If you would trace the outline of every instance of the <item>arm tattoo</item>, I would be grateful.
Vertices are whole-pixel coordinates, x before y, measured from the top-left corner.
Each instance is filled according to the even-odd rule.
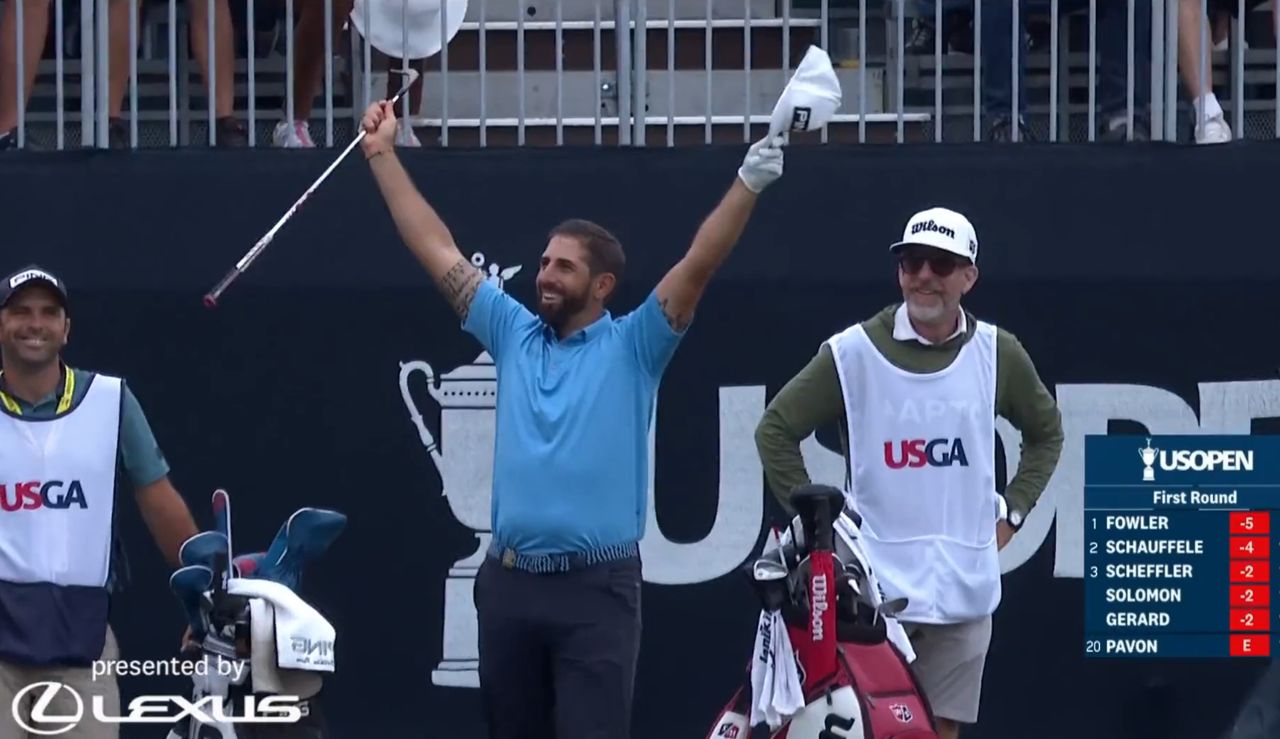
[[[678,332],[683,332],[690,324],[690,318],[687,314],[674,312],[669,306],[670,298],[665,298],[660,301],[660,305],[672,329]]]
[[[462,258],[438,280],[438,286],[446,299],[460,318],[465,321],[468,315],[471,302],[483,278],[482,274],[467,259]]]

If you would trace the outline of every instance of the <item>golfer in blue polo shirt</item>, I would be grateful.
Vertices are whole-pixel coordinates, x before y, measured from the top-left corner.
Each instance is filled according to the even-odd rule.
[[[463,327],[493,355],[498,377],[492,516],[493,546],[478,575],[475,591],[479,630],[480,682],[490,738],[624,739],[630,735],[632,695],[641,631],[639,546],[646,518],[649,425],[661,377],[690,322],[703,290],[738,241],[761,192],[783,173],[781,142],[764,140],[750,147],[731,187],[698,230],[687,252],[634,312],[615,317],[606,307],[624,273],[625,256],[618,240],[603,227],[584,220],[569,220],[552,229],[537,275],[537,304],[531,311],[490,283],[460,252],[446,226],[419,193],[394,153],[395,117],[390,104],[373,104],[363,117],[365,155],[403,240],[429,273],[461,319]]]

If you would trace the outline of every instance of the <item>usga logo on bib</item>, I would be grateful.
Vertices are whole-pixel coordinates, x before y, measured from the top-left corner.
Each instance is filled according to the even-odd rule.
[[[968,466],[967,458],[961,438],[939,438],[934,440],[916,439],[884,442],[884,460],[889,469],[901,469],[905,467],[918,468],[928,465],[933,467]]]
[[[59,480],[21,482],[8,485],[0,482],[0,510],[11,512],[22,510],[34,510],[44,508],[59,510],[74,507],[86,509],[87,503],[82,483],[78,480],[65,481]]]

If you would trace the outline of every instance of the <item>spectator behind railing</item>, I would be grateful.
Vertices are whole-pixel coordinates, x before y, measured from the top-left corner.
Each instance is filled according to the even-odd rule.
[[[1237,0],[1208,0],[1208,8],[1214,51],[1229,51],[1229,44],[1230,24],[1233,19],[1238,20],[1239,5]],[[1280,34],[1280,3],[1273,0],[1271,4],[1273,27]],[[1245,0],[1245,13],[1251,12],[1268,0]],[[1249,45],[1246,40],[1243,48],[1248,49]]]
[[[1028,103],[1025,80],[1025,66],[1029,51],[1027,27],[1029,16],[1042,16],[1051,12],[1050,0],[1024,0],[1019,7],[1020,32],[1018,55],[1018,109],[1016,120],[1013,113],[1012,60],[1013,3],[1005,0],[983,2],[981,17],[981,60],[982,112],[986,122],[986,139],[993,141],[1012,140],[1013,125],[1017,126],[1019,140],[1035,139],[1026,123]],[[1121,141],[1127,139],[1128,109],[1128,54],[1129,40],[1127,0],[1097,2],[1097,104],[1099,109],[1097,139],[1104,141]],[[1151,0],[1134,0],[1134,140],[1150,139]],[[943,0],[944,23],[973,7],[974,0]],[[1059,0],[1058,7],[1060,16],[1088,9],[1088,0]],[[930,26],[935,10],[933,0],[918,0],[915,4],[926,26]],[[918,53],[932,53],[931,44],[918,42],[914,50]],[[945,38],[956,40],[951,30],[944,28]]]
[[[387,68],[386,97],[399,86],[402,56],[424,71],[426,60],[440,52],[441,43],[453,39],[467,11],[467,0],[449,0],[448,29],[441,29],[440,0],[293,0],[296,10],[292,19],[280,19],[285,0],[258,0],[259,10],[245,31],[255,38],[293,26],[292,54],[287,54],[295,70],[270,141],[277,147],[315,147],[308,123],[314,115],[315,97],[325,92],[326,45],[340,56],[355,50],[346,73],[328,81],[337,91],[344,79],[352,82],[350,104],[358,107],[361,93],[366,100],[378,93],[358,83],[371,77],[360,61],[370,46],[377,50],[370,66]],[[1045,23],[1051,0],[1019,0],[1018,17],[1023,29],[1013,34],[1011,0],[935,0],[942,4],[944,51],[972,55],[974,50],[973,10],[982,2],[982,29],[980,110],[975,113],[975,132],[986,140],[1005,141],[1017,133],[1019,138],[1034,138],[1026,122],[1031,95],[1020,91],[1014,111],[1014,90],[1026,91],[1026,58],[1043,55],[1046,41],[1066,19]],[[1113,141],[1128,138],[1129,86],[1132,81],[1134,139],[1150,138],[1151,0],[1096,0],[1097,62],[1091,138]],[[1163,56],[1168,66],[1176,63],[1197,121],[1194,134],[1196,143],[1224,142],[1233,138],[1213,89],[1210,69],[1199,69],[1198,60],[1205,51],[1199,40],[1206,35],[1236,47],[1238,35],[1229,33],[1231,16],[1242,5],[1251,10],[1267,0],[1165,0],[1169,16],[1179,20],[1177,50],[1170,48]],[[190,29],[190,56],[203,74],[204,84],[192,84],[195,99],[210,98],[218,146],[247,145],[247,128],[236,118],[236,44],[232,16],[243,8],[226,0],[186,0]],[[35,110],[47,92],[33,98],[34,83],[48,47],[51,0],[0,0],[0,150],[17,145],[16,129],[25,109]],[[140,40],[157,36],[154,25],[128,15],[140,0],[106,0],[111,35],[104,51],[111,69],[96,71],[108,92],[101,101],[89,89],[80,111],[63,111],[70,103],[66,94],[60,103],[57,125],[75,124],[81,112],[108,122],[98,133],[114,148],[130,145],[127,113],[121,112],[130,94],[129,66],[136,49],[129,49],[131,19]],[[914,12],[907,53],[933,55],[934,0],[907,0]],[[161,110],[154,94],[157,59],[151,58],[140,106],[158,119]],[[274,38],[261,56],[271,59],[255,77],[279,75],[280,49]],[[1090,0],[1059,0],[1059,17],[1071,14],[1077,19],[1090,8]],[[424,87],[421,77],[403,102],[415,113],[421,108]],[[67,13],[68,26],[53,35],[68,39],[71,33],[93,33],[79,28],[77,11]],[[97,54],[82,59],[74,50],[61,58],[79,60],[87,71],[95,71]],[[411,128],[405,125],[398,138],[399,145],[420,146]],[[1068,94],[1061,102],[1067,112],[1079,116],[1075,95]],[[1075,57],[1084,44],[1077,33],[1070,49],[1060,50]],[[1206,33],[1204,3],[1218,26]],[[214,57],[217,89],[210,91],[210,56]],[[1272,20],[1280,25],[1280,0],[1273,0]],[[205,117],[188,108],[177,113],[188,120]],[[885,63],[887,71],[903,58],[891,53]],[[1243,74],[1242,58],[1237,56],[1233,79]],[[22,29],[17,28],[16,7],[23,7]],[[272,89],[268,106],[274,109],[279,92]],[[357,48],[344,44],[349,27]],[[535,58],[549,44],[532,44]],[[80,73],[60,72],[59,83]],[[940,118],[945,112],[939,95],[936,112]],[[1135,27],[1127,27],[1131,2]],[[334,38],[325,39],[325,26],[332,27]],[[1131,54],[1135,63],[1131,78],[1127,62]],[[15,36],[22,37],[21,61]],[[1014,40],[1020,40],[1017,54],[1011,49]],[[42,135],[47,135],[48,124],[41,121]],[[712,82],[707,84],[709,110]],[[1078,75],[1078,62],[1073,62],[1072,73]],[[142,0],[144,5],[164,0]],[[407,122],[413,114],[400,116]]]
[[[1194,137],[1197,144],[1227,143],[1232,139],[1231,129],[1225,121],[1224,113],[1213,90],[1212,69],[1209,54],[1205,54],[1205,66],[1200,64],[1203,43],[1208,35],[1207,29],[1208,19],[1202,12],[1202,0],[1178,0],[1178,70],[1191,98],[1195,115]],[[1209,12],[1214,13],[1218,10],[1217,3],[1211,3]]]
[[[215,2],[214,48],[216,69],[214,102],[217,121],[216,142],[223,146],[243,146],[248,142],[244,125],[234,117],[234,40],[228,0],[187,0],[192,54],[208,89],[208,55],[209,51],[208,2]],[[108,16],[110,38],[109,71],[108,137],[111,148],[124,148],[130,145],[128,125],[120,113],[129,90],[129,54],[137,52],[129,47],[129,7],[141,7],[139,0],[110,0]],[[16,148],[18,118],[21,112],[16,106],[17,89],[16,0],[8,0],[0,20],[0,149]],[[29,102],[48,36],[52,0],[23,0],[23,106]]]
[[[293,94],[293,120],[288,120],[287,109],[280,111],[282,115],[273,132],[273,144],[278,147],[293,148],[311,148],[315,146],[310,134],[309,121],[313,110],[315,98],[323,89],[325,60],[325,0],[311,0],[302,3],[295,31]],[[330,0],[332,12],[332,28],[335,50],[355,0]]]
[[[352,31],[359,36],[359,28],[365,21],[383,31],[375,35],[372,45],[386,58],[387,79],[384,99],[393,97],[402,79],[397,73],[406,64],[396,56],[408,56],[420,72],[425,72],[424,60],[439,51],[441,34],[439,14],[430,9],[439,4],[420,0],[368,0],[372,18],[366,21],[359,14],[364,8],[356,8],[356,0],[329,0],[332,4],[332,27],[336,38],[349,18],[352,22]],[[315,145],[310,133],[309,121],[316,96],[323,90],[325,0],[309,0],[303,6],[296,30],[295,71],[293,90],[293,119],[288,121],[287,109],[273,131],[273,145],[286,148],[311,148]],[[396,142],[399,146],[418,147],[422,146],[407,120],[399,120]],[[447,38],[452,39],[460,27],[465,14],[465,6],[453,3]],[[421,75],[408,92],[409,110],[420,110],[423,93],[423,79]],[[408,49],[399,49],[406,34],[410,43]]]
[[[188,20],[190,27],[191,53],[204,81],[203,93],[208,95],[209,73],[209,3],[214,2],[215,19],[213,34],[215,72],[213,102],[216,119],[216,145],[222,147],[244,147],[248,143],[246,126],[234,116],[235,88],[235,52],[234,31],[228,0],[187,0]],[[129,94],[129,57],[138,51],[129,47],[128,7],[131,3],[140,10],[147,0],[109,0],[109,28],[111,40],[109,64],[110,77],[108,119],[109,145],[113,148],[127,148],[131,145],[128,124],[121,115],[121,109]],[[138,19],[139,28],[142,23],[141,13]]]

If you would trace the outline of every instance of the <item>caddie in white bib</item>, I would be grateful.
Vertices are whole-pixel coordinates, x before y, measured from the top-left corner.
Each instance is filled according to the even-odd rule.
[[[960,304],[978,280],[976,231],[966,215],[941,206],[915,212],[889,251],[897,263],[896,278],[903,298],[823,342],[810,362],[778,392],[764,412],[755,434],[767,482],[784,507],[797,489],[811,482],[800,445],[828,424],[838,425],[845,461],[845,502],[862,516],[860,542],[887,600],[905,599],[906,607],[897,614],[916,657],[911,664],[944,737],[977,720],[986,658],[991,643],[992,615],[1001,601],[1000,551],[1017,533],[1044,490],[1061,454],[1063,439],[1061,413],[1016,335],[965,310]],[[1001,491],[997,486],[997,418],[1006,419],[1019,435],[1017,468]]]
[[[199,532],[185,502],[168,478],[169,466],[136,397],[123,379],[69,366],[61,357],[72,328],[64,280],[36,264],[0,278],[0,683],[26,666],[88,668],[97,658],[112,659],[116,651],[108,623],[109,602],[126,585],[128,568],[122,543],[114,530],[118,484],[126,484],[158,548],[172,566],[179,564],[181,544]],[[114,680],[73,669],[60,672],[97,685],[109,696]]]
[[[900,619],[905,622],[956,623],[992,614],[1000,599],[1000,572],[995,536],[997,498],[994,467],[995,445],[996,327],[979,321],[976,332],[951,365],[933,374],[910,373],[893,366],[870,342],[860,324],[830,338],[847,413],[850,459],[850,502],[864,517],[863,534],[888,598],[907,597],[909,602]]]
[[[4,406],[0,411],[0,659],[29,664],[87,664],[101,655],[106,632],[118,450],[123,382],[117,378],[97,374],[80,402],[51,420],[28,419]]]

